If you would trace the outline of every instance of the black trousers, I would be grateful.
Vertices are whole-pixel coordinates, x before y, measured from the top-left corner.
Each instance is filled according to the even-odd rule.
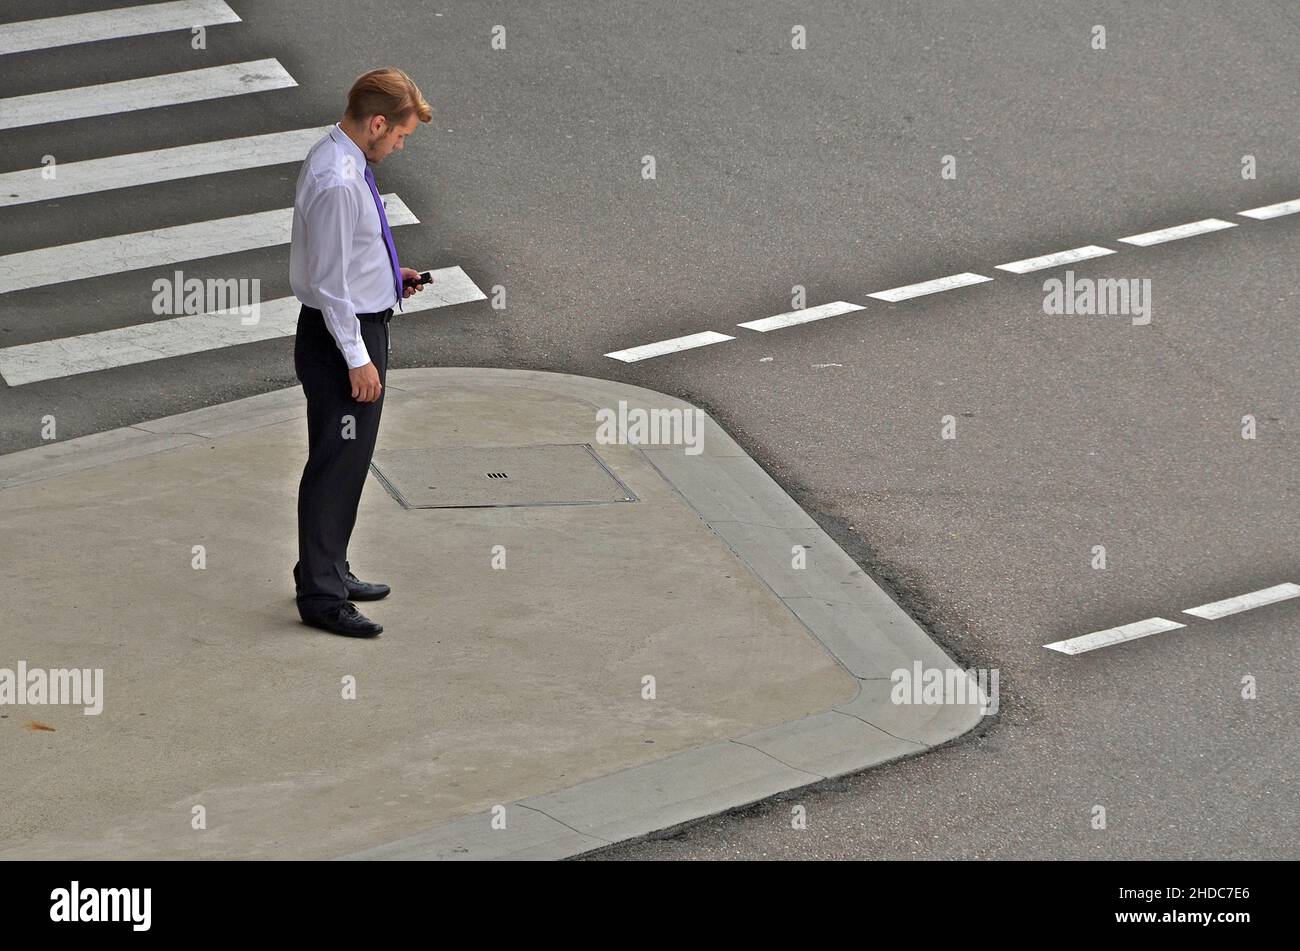
[[[376,442],[385,392],[374,403],[361,403],[352,398],[348,368],[318,309],[303,306],[298,320],[294,354],[295,371],[306,395],[309,454],[300,482],[298,499],[299,571],[298,603],[316,609],[346,600],[347,549]],[[388,323],[361,319],[360,333],[381,381],[385,385],[390,342]]]

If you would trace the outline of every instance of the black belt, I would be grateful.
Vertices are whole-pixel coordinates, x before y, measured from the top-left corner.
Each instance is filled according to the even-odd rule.
[[[355,315],[360,321],[386,323],[390,321],[393,314],[392,307],[383,311],[375,313],[358,313]],[[317,308],[313,308],[304,304],[303,308],[307,311],[323,318],[323,312]]]

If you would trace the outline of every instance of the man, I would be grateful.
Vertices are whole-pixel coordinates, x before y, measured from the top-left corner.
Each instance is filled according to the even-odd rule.
[[[345,116],[309,151],[297,181],[290,252],[291,287],[301,306],[294,353],[295,371],[306,395],[309,453],[300,483],[298,501],[299,560],[294,569],[298,610],[304,623],[346,636],[372,637],[383,628],[360,613],[352,602],[381,599],[389,593],[389,586],[359,581],[351,571],[346,552],[377,437],[390,347],[388,324],[395,305],[418,290],[418,272],[401,267],[370,166],[402,148],[418,122],[431,122],[432,111],[413,81],[400,69],[386,68],[363,73],[350,88]]]

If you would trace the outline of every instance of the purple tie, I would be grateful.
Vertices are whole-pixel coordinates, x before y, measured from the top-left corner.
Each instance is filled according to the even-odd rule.
[[[382,234],[387,248],[394,277],[397,305],[400,311],[403,297],[403,290],[401,274],[398,258],[385,210],[376,185],[372,170],[367,165],[364,176],[374,199],[379,216]]]

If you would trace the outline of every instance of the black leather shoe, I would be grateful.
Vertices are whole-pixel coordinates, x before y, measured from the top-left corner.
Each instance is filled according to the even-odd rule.
[[[365,582],[360,580],[349,570],[346,575],[348,598],[354,601],[370,601],[379,600],[387,596],[390,592],[391,588],[387,584]]]
[[[345,636],[363,638],[376,636],[384,631],[382,626],[362,615],[351,602],[343,601],[320,610],[316,610],[299,605],[300,616],[305,624]]]
[[[389,586],[381,583],[370,583],[359,580],[349,569],[346,576],[347,594],[348,599],[354,601],[370,601],[379,600],[387,596],[391,590]],[[297,594],[301,594],[302,590],[300,581],[299,564],[294,564],[293,575]]]

